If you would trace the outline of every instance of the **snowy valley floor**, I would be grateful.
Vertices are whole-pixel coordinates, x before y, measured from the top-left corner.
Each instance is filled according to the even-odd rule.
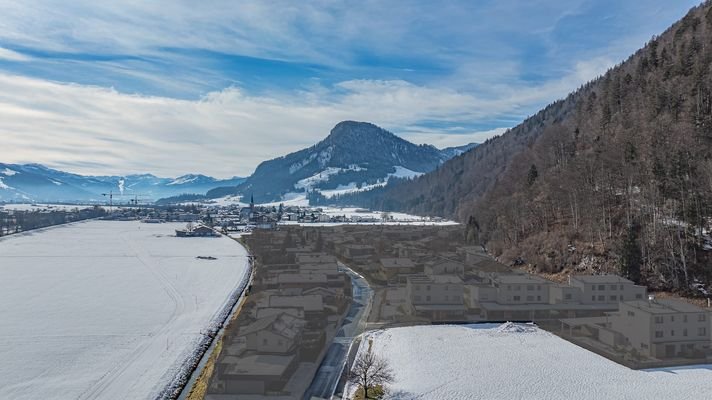
[[[151,399],[173,379],[177,369],[194,353],[197,342],[227,304],[229,298],[246,276],[247,262],[245,249],[229,238],[176,238],[173,231],[184,224],[142,224],[138,222],[91,221],[33,231],[0,239],[0,399]],[[199,255],[217,257],[216,261],[196,259]]]
[[[562,399],[592,400],[607,399],[697,399],[708,398],[712,392],[712,365],[708,365],[636,371],[619,365],[530,325],[511,324],[503,326],[488,324],[464,326],[420,326],[391,329],[369,333],[374,351],[388,360],[396,376],[395,382],[390,385],[390,399],[406,400],[417,399],[459,400],[482,399]],[[364,351],[367,339],[360,349]]]

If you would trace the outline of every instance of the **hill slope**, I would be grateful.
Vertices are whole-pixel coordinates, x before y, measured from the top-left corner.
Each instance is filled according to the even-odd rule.
[[[562,100],[552,104],[509,131],[442,165],[435,171],[408,182],[340,199],[341,202],[423,214],[441,214],[468,223],[468,239],[486,244],[492,253],[505,261],[524,263],[543,271],[580,270],[618,272],[656,288],[689,291],[712,279],[712,243],[709,236],[712,213],[712,34],[712,3],[707,1],[621,64]]]
[[[278,201],[288,194],[310,192],[315,190],[327,195],[383,185],[391,178],[412,178],[433,170],[450,158],[475,144],[441,150],[429,145],[417,145],[407,141],[375,125],[366,122],[344,121],[336,125],[325,139],[313,146],[290,154],[261,163],[247,180],[236,188],[220,188],[208,193],[207,197],[218,197],[230,194],[254,195],[257,202]]]

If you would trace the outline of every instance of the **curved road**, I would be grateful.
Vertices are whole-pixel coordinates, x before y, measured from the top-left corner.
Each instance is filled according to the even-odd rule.
[[[351,345],[358,336],[365,330],[367,318],[370,312],[373,296],[373,292],[365,279],[343,264],[339,262],[339,269],[349,275],[352,283],[353,295],[352,305],[342,323],[341,328],[333,340],[323,360],[303,398],[307,400],[314,398],[330,399],[334,395],[337,385],[342,374]]]

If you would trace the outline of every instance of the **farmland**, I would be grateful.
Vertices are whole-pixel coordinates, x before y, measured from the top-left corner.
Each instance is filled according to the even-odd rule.
[[[27,399],[77,398],[82,399],[153,398],[175,377],[178,371],[194,354],[206,331],[217,323],[235,291],[244,281],[248,268],[246,250],[229,238],[176,238],[172,233],[182,224],[144,224],[137,222],[91,221],[38,230],[2,238],[0,242],[0,346],[0,398]],[[209,256],[216,259],[198,259],[197,256]]]

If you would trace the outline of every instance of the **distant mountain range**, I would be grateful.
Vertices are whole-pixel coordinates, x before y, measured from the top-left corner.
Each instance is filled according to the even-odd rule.
[[[390,181],[410,179],[432,171],[446,161],[476,147],[476,143],[440,149],[428,144],[416,145],[370,123],[364,122],[345,121],[336,125],[325,139],[311,147],[261,163],[250,177],[220,180],[204,175],[186,175],[175,178],[162,178],[149,174],[118,176],[85,176],[52,169],[39,164],[0,164],[0,202],[36,201],[41,202],[103,202],[107,199],[101,194],[113,192],[115,201],[127,201],[137,196],[143,201],[155,201],[161,199],[161,203],[166,203],[240,195],[254,196],[257,202],[279,201],[318,192],[322,196],[327,198],[383,186]]]
[[[328,197],[385,185],[390,180],[395,178],[409,179],[431,171],[452,157],[459,155],[477,145],[473,143],[462,146],[439,149],[431,145],[416,145],[393,134],[373,124],[365,122],[343,121],[336,125],[325,139],[313,146],[284,156],[263,162],[258,166],[253,174],[238,186],[213,189],[207,193],[206,198],[215,198],[230,195],[254,195],[255,200],[259,202],[277,201],[316,191]]]
[[[149,174],[118,176],[85,176],[52,169],[39,164],[0,164],[0,202],[36,201],[49,202],[102,202],[106,201],[102,193],[114,193],[114,202],[128,201],[136,196],[142,201],[149,201],[186,193],[203,194],[216,187],[240,184],[245,179],[236,177],[231,179],[219,180],[208,176],[191,174],[174,178],[162,178]]]

